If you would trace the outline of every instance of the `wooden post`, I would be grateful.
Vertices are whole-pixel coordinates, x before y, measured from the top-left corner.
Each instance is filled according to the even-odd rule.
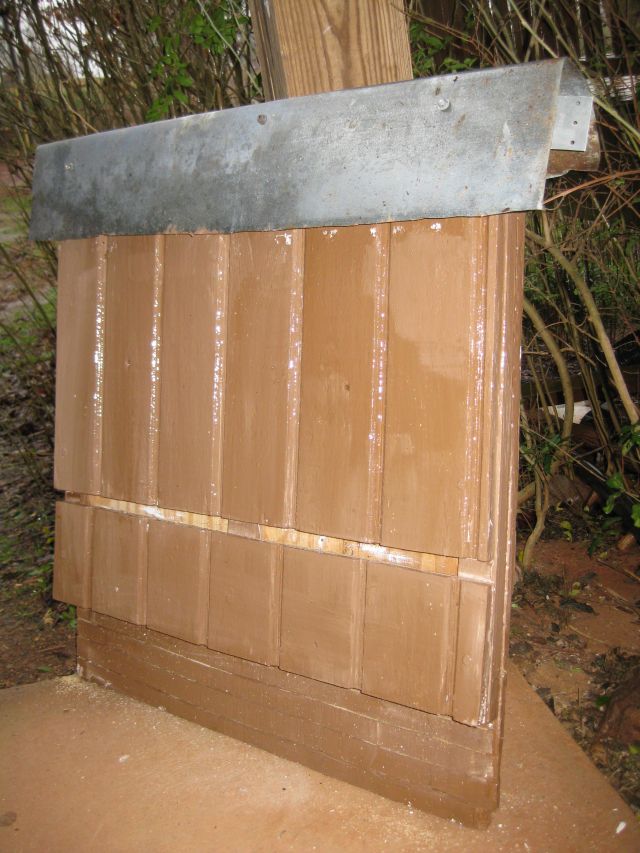
[[[309,0],[249,0],[266,99],[283,98],[412,79],[412,71],[407,22],[400,3],[387,0]]]

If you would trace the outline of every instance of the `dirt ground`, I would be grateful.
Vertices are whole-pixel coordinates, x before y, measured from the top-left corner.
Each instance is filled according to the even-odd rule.
[[[513,591],[510,652],[512,658],[527,680],[613,785],[636,812],[640,812],[640,548],[636,545],[623,552],[612,548],[604,554],[589,556],[587,542],[541,541],[536,548],[534,570],[526,574]]]

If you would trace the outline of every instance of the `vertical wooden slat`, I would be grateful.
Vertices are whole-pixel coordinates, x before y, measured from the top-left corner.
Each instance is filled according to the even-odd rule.
[[[98,612],[118,619],[142,625],[146,622],[148,519],[100,509],[95,509],[92,566],[92,608]]]
[[[57,313],[57,365],[55,431],[54,480],[55,487],[60,490],[96,494],[100,493],[101,436],[105,275],[106,265],[106,238],[99,237],[89,239],[67,241],[61,244],[59,251]]]
[[[453,556],[475,556],[478,525],[488,521],[479,519],[480,417],[482,401],[486,232],[486,219],[447,219],[405,223],[393,225],[389,294],[389,344],[382,539],[384,545]]]
[[[454,719],[468,725],[477,725],[483,713],[483,702],[486,695],[487,629],[489,625],[491,589],[487,584],[474,583],[469,581],[460,581],[460,600],[452,713]]]
[[[280,668],[285,670],[344,687],[359,687],[361,679],[365,568],[365,561],[287,548],[284,554],[280,655]]]
[[[91,552],[93,525],[93,508],[57,501],[55,519],[55,546],[53,584],[53,598],[84,608],[91,607]]]
[[[149,524],[148,546],[147,599],[147,626],[166,634],[197,644],[205,644],[207,636],[210,557],[210,531],[169,522],[151,520]]]
[[[299,403],[302,273],[304,233],[300,231],[231,235],[229,285],[227,390],[225,413],[222,514],[230,519],[281,526],[292,526],[294,514]]]
[[[380,533],[380,497],[382,482],[389,225],[313,229],[308,232],[305,259],[305,302],[304,307],[300,434],[299,438],[297,527],[301,530],[363,541],[378,541]]]
[[[159,329],[164,237],[123,237],[109,238],[107,261],[102,476],[102,493],[109,498],[152,504],[157,501],[157,470],[160,337]]]
[[[455,638],[458,614],[458,583],[456,578],[442,577],[376,563],[368,563],[367,570],[362,689],[365,693],[432,713],[451,714],[455,652]]]
[[[267,665],[277,665],[280,628],[280,604],[282,580],[282,546],[221,534],[212,534],[210,602],[208,645],[212,649]]]
[[[162,374],[160,386],[158,473],[158,501],[161,506],[214,515],[220,515],[222,436],[222,405],[226,324],[226,291],[228,256],[228,237],[221,235],[172,235],[165,238],[164,277],[162,288]]]
[[[412,79],[412,70],[407,25],[402,5],[378,0],[304,0],[273,0],[268,4],[262,0],[250,0],[251,17],[258,35],[257,42],[263,81],[269,97],[281,98],[354,87]]]

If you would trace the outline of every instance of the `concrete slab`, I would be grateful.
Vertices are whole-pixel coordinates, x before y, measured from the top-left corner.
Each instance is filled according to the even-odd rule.
[[[183,851],[425,851],[639,851],[640,829],[634,816],[513,667],[509,674],[501,806],[487,831],[473,830],[418,812],[301,767],[72,676],[0,692],[0,851],[84,851],[146,851],[179,853]]]

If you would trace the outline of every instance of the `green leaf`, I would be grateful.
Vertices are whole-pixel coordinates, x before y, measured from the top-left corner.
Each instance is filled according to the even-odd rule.
[[[631,509],[631,518],[633,522],[634,526],[640,528],[640,503],[634,503]]]
[[[624,491],[624,482],[621,473],[617,472],[609,478],[606,482],[607,487],[612,490],[620,492]]]

